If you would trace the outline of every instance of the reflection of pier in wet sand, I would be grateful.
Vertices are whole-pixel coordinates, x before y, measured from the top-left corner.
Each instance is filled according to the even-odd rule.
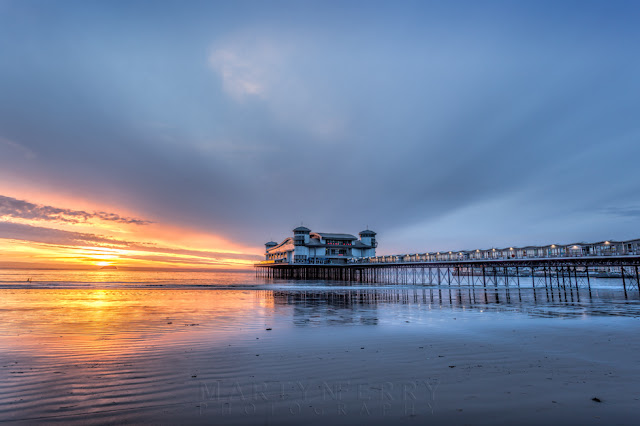
[[[621,290],[575,288],[575,287],[520,288],[498,287],[484,288],[439,286],[433,287],[348,289],[314,290],[258,291],[256,297],[273,299],[276,306],[293,306],[303,321],[296,321],[294,312],[294,322],[298,325],[302,325],[315,315],[323,321],[334,323],[351,323],[374,324],[378,322],[377,308],[382,306],[397,305],[413,305],[428,309],[458,309],[483,312],[519,312],[535,317],[548,317],[611,316],[640,317],[640,306],[635,297],[631,300],[620,298]],[[332,312],[337,315],[326,315]]]

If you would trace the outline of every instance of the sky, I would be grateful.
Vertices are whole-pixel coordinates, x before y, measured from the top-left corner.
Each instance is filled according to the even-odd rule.
[[[378,254],[406,253],[640,238],[640,181],[637,170],[640,151],[640,25],[640,4],[634,1],[232,1],[0,1],[0,267],[97,267],[111,264],[130,268],[247,268],[263,255],[265,241],[282,241],[300,223],[318,232],[356,233],[369,227],[378,233]]]

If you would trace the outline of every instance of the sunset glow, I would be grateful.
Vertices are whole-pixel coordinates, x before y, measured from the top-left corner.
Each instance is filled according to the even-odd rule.
[[[103,210],[87,208],[86,203],[69,203],[73,205],[83,205],[83,210],[45,205],[32,200],[20,200],[5,196],[0,201],[0,229],[6,236],[0,240],[0,249],[3,253],[1,267],[70,268],[101,268],[113,266],[117,268],[206,269],[247,269],[258,256],[251,254],[255,249],[239,246],[215,235],[158,223],[148,220]]]

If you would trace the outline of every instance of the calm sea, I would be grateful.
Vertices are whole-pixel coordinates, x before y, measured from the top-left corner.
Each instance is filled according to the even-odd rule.
[[[547,289],[543,287],[531,288],[527,280],[523,278],[521,288],[510,286],[487,287],[386,284],[352,284],[339,281],[270,279],[256,276],[254,272],[183,272],[104,270],[91,271],[81,270],[8,270],[0,270],[0,290],[97,290],[102,289],[125,290],[172,290],[235,291],[255,292],[255,297],[259,298],[268,293],[270,299],[286,300],[291,304],[305,305],[311,303],[352,308],[357,305],[385,305],[402,314],[406,305],[447,307],[451,309],[506,310],[534,314],[558,316],[593,315],[611,315],[634,316],[638,314],[638,290],[628,285],[626,295],[620,279],[610,278],[592,278],[590,290],[582,280],[579,285]]]

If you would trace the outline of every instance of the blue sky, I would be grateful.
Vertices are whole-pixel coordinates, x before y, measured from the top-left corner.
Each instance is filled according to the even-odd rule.
[[[265,241],[284,238],[300,221],[314,230],[356,233],[367,226],[379,232],[380,252],[408,252],[640,237],[640,184],[637,165],[640,152],[640,55],[640,6],[637,2],[573,1],[312,2],[0,1],[0,195],[32,203],[53,204],[47,193],[116,213],[177,227],[188,226],[259,251]]]

